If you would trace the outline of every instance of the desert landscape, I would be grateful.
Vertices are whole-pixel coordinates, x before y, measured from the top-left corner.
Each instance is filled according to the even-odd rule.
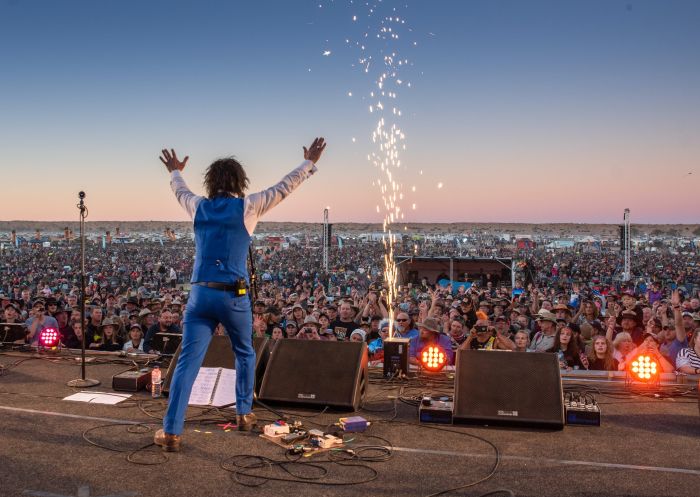
[[[544,224],[498,223],[482,223],[464,222],[462,223],[404,223],[394,225],[394,232],[412,233],[427,235],[471,234],[476,233],[544,236],[564,238],[578,236],[591,236],[597,238],[618,237],[618,224],[555,223]],[[87,221],[85,232],[89,235],[100,235],[108,231],[115,235],[118,227],[121,234],[150,233],[162,233],[167,229],[171,229],[180,237],[192,231],[191,222],[169,221]],[[13,229],[19,234],[33,234],[38,230],[47,235],[63,233],[66,227],[77,234],[79,227],[77,222],[11,221],[0,221],[0,234],[9,235]],[[700,237],[700,224],[632,224],[632,236]],[[260,222],[256,229],[256,234],[283,235],[322,233],[322,223],[276,222]],[[382,223],[333,223],[333,233],[348,236],[356,236],[367,233],[382,232]]]

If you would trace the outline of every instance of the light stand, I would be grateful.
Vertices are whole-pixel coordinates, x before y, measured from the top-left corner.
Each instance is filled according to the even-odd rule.
[[[80,301],[80,308],[82,335],[81,344],[81,378],[70,380],[67,384],[67,386],[81,388],[96,386],[100,384],[100,380],[86,378],[85,341],[86,334],[85,317],[85,240],[84,225],[87,214],[87,208],[84,203],[85,193],[81,190],[79,193],[79,203],[77,206],[80,212],[80,225],[79,225],[81,249],[81,273],[80,280],[81,284],[79,297]]]

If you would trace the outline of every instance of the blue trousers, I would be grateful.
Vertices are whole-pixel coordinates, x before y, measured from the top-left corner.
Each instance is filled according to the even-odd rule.
[[[230,338],[235,355],[236,377],[236,414],[246,414],[251,413],[255,381],[255,353],[252,343],[252,316],[249,296],[236,296],[231,292],[193,285],[184,314],[183,324],[184,328],[180,355],[170,388],[168,408],[164,420],[164,432],[172,434],[182,434],[185,417],[192,387],[205,356],[216,326],[219,322],[224,326]]]

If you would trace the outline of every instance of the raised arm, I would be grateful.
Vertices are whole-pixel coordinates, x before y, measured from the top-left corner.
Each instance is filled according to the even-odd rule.
[[[284,199],[305,180],[315,173],[317,169],[315,164],[320,158],[326,146],[323,138],[316,138],[309,149],[303,147],[305,161],[275,185],[263,191],[250,195],[245,198],[245,223],[248,233],[252,234],[258,221],[265,213],[278,204]]]
[[[190,157],[186,156],[181,162],[177,157],[174,149],[162,149],[162,157],[159,157],[171,175],[170,185],[178,201],[183,208],[193,220],[198,205],[203,197],[196,195],[190,191],[182,177],[181,173]]]
[[[680,294],[679,294],[678,290],[674,290],[672,294],[671,301],[673,310],[674,318],[674,323],[676,336],[676,340],[682,343],[686,343],[687,339],[685,329],[683,323]]]

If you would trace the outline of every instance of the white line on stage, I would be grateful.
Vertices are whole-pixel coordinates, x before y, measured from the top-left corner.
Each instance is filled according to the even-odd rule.
[[[681,468],[650,466],[600,462],[592,461],[558,459],[544,458],[538,458],[538,463],[566,465],[589,466],[593,467],[617,469],[649,471],[695,475],[700,477],[700,470]],[[148,421],[138,421],[78,415],[51,411],[44,411],[6,406],[0,406],[0,410],[42,415],[54,416],[85,420],[127,424],[133,424],[152,423]],[[472,453],[412,448],[394,446],[393,450],[399,452],[426,454],[457,457],[486,458],[494,458],[493,453]],[[501,460],[532,461],[532,456],[517,456],[501,455]]]

